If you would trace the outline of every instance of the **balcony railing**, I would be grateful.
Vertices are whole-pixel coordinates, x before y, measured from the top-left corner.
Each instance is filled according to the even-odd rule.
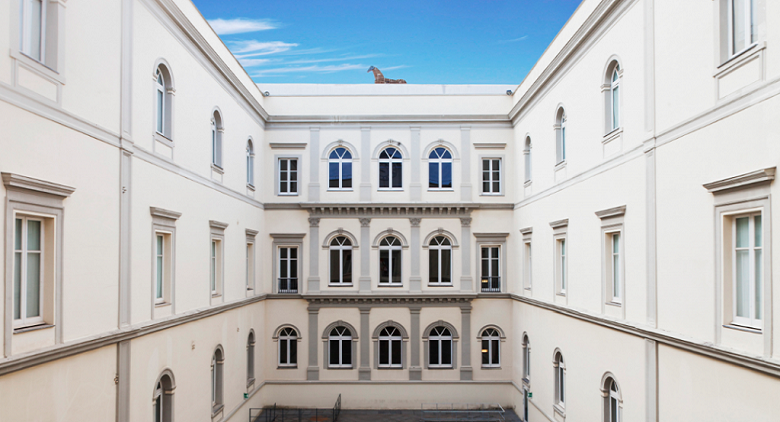
[[[501,292],[500,283],[500,277],[481,277],[481,292]]]
[[[279,286],[278,293],[298,293],[298,278],[279,278]]]

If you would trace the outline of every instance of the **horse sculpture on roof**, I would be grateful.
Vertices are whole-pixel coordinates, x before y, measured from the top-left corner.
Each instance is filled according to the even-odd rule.
[[[373,71],[375,78],[375,84],[406,84],[407,82],[403,79],[386,79],[380,70],[374,66],[370,66],[367,72]]]

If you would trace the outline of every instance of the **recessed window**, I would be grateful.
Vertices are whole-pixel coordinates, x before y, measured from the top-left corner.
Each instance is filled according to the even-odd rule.
[[[622,282],[621,278],[623,273],[622,269],[621,250],[621,232],[606,233],[605,240],[605,251],[607,258],[606,276],[608,293],[608,298],[614,303],[618,303],[622,302]]]
[[[156,304],[171,303],[171,283],[173,270],[172,265],[172,232],[155,231],[154,262],[154,299]]]
[[[378,366],[381,368],[402,368],[402,336],[398,328],[390,326],[381,330],[379,337],[379,361]]]
[[[762,213],[757,213],[735,216],[731,220],[732,241],[731,246],[731,262],[733,286],[733,319],[735,324],[758,328],[762,327],[763,254]]]
[[[482,367],[500,367],[500,333],[494,328],[486,328],[481,335],[481,343],[482,347],[481,351],[482,359]]]
[[[379,185],[380,189],[402,189],[402,165],[403,158],[399,149],[392,147],[388,147],[381,151],[379,157]]]
[[[279,253],[279,286],[278,293],[298,293],[298,247],[280,247],[278,251]]]
[[[556,271],[555,271],[558,290],[558,294],[566,294],[568,286],[567,255],[567,242],[565,238],[560,239],[556,240],[556,257],[555,261],[556,265]]]
[[[525,289],[532,289],[532,277],[533,273],[532,268],[532,242],[528,241],[524,243],[524,254],[523,258],[524,264],[523,280],[523,284]]]
[[[610,87],[611,111],[611,129],[617,129],[620,125],[619,115],[620,109],[620,96],[619,89],[620,87],[619,66],[616,66],[612,72],[611,79]]]
[[[352,190],[352,155],[349,150],[343,147],[338,147],[331,152],[329,156],[329,189],[334,190]]]
[[[350,331],[347,327],[339,326],[331,330],[328,341],[329,345],[329,368],[352,368],[352,336]]]
[[[620,389],[616,381],[611,377],[606,380],[604,400],[605,401],[604,406],[604,422],[623,422],[622,413],[622,402]]]
[[[249,243],[249,241],[246,245],[246,286],[247,290],[252,290],[254,287],[254,259],[254,243]]]
[[[217,109],[213,113],[211,121],[211,140],[212,160],[212,164],[222,169],[222,134],[224,130],[221,115]]]
[[[247,385],[250,385],[255,379],[255,356],[254,358],[255,350],[255,336],[253,331],[250,331],[247,341]]]
[[[452,189],[452,155],[450,151],[442,147],[437,147],[431,151],[428,158],[429,166],[429,190],[447,190]]]
[[[500,246],[481,246],[481,292],[501,292],[500,275]]]
[[[168,140],[172,140],[172,121],[173,85],[172,76],[169,68],[164,64],[159,64],[155,70],[154,79],[155,123],[155,132]]]
[[[554,363],[555,385],[555,402],[557,406],[561,409],[565,408],[565,398],[566,400],[565,391],[565,364],[561,353],[556,353]]]
[[[452,245],[450,240],[444,236],[436,236],[429,242],[429,284],[434,285],[452,285]]]
[[[14,252],[14,281],[13,292],[14,326],[21,326],[35,325],[44,322],[43,314],[44,298],[44,285],[43,280],[46,269],[44,264],[47,260],[44,249],[44,245],[47,241],[43,218],[17,215],[15,219]]]
[[[219,239],[211,239],[211,246],[210,269],[210,283],[212,296],[217,296],[222,294],[222,276],[223,272],[222,267],[223,267],[222,250],[222,241]]]
[[[279,344],[278,352],[279,358],[279,367],[297,367],[297,344],[298,334],[296,330],[287,326],[280,332],[278,340]]]
[[[283,158],[279,160],[279,175],[278,179],[279,183],[279,195],[297,195],[298,191],[298,160],[293,158]]]
[[[757,40],[757,28],[755,16],[755,0],[728,0],[729,47],[729,51],[732,56],[737,54],[744,50]]]
[[[251,139],[247,141],[246,152],[246,167],[247,181],[247,185],[254,187],[254,160],[255,156],[254,152],[253,143]]]
[[[429,335],[428,341],[429,345],[429,359],[428,363],[431,368],[452,368],[453,338],[449,329],[443,326],[437,326],[432,329]]]
[[[531,165],[532,161],[531,156],[531,137],[526,137],[524,144],[524,148],[523,152],[524,156],[524,172],[525,176],[524,181],[529,183],[532,179],[532,169]]]
[[[224,357],[221,348],[218,348],[212,356],[211,367],[211,396],[212,414],[216,414],[223,406],[223,371]]]
[[[530,371],[531,353],[530,342],[528,336],[524,336],[523,341],[523,378],[526,382],[530,380]]]
[[[379,285],[401,285],[402,251],[402,246],[401,242],[397,237],[391,236],[387,236],[381,240],[379,247],[379,266],[380,274]]]
[[[171,422],[173,419],[173,394],[175,390],[171,376],[171,374],[167,373],[162,375],[156,385],[153,398],[154,408],[154,422]]]
[[[352,242],[345,236],[336,236],[330,243],[329,249],[330,253],[330,284],[335,285],[352,285]]]
[[[563,107],[561,107],[557,110],[556,117],[556,123],[555,127],[556,139],[556,163],[558,164],[564,162],[567,157],[566,153],[567,121],[567,116]]]
[[[483,194],[501,194],[501,159],[495,158],[490,159],[482,159],[482,190]]]

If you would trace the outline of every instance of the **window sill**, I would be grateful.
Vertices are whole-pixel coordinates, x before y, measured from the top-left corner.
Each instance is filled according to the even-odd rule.
[[[528,187],[532,185],[532,180],[528,180],[524,182],[524,187]]]
[[[602,140],[602,144],[606,144],[622,135],[623,131],[623,127],[619,127],[612,130],[604,135]]]
[[[279,370],[293,369],[297,369],[298,368],[297,364],[293,364],[295,365],[278,365],[277,368]]]
[[[247,184],[246,186],[250,191],[255,192],[255,186],[254,186],[251,184]]]
[[[223,410],[224,406],[223,404],[219,404],[212,407],[212,418],[216,417],[219,413]]]
[[[224,169],[221,167],[217,165],[212,163],[211,165],[211,169],[217,173],[221,175],[225,174],[224,173]]]
[[[453,366],[429,366],[425,368],[431,370],[450,370],[454,369]]]
[[[252,291],[255,290],[251,287],[247,287],[246,290],[248,291]]]
[[[35,325],[19,327],[18,328],[14,328],[13,333],[17,334],[34,331],[46,329],[54,327],[54,324],[40,323],[36,325]]]
[[[297,191],[296,193],[277,193],[277,196],[298,196],[298,195]]]
[[[164,135],[156,131],[154,132],[153,133],[153,137],[155,141],[157,141],[170,148],[174,148],[174,141]]]
[[[524,286],[524,290],[530,291],[533,289],[529,286],[525,287]]]
[[[429,282],[428,287],[454,287],[454,284],[450,283],[446,284],[442,283],[430,283]]]
[[[355,285],[352,283],[329,283],[328,286],[331,287],[352,287]]]
[[[562,417],[564,418],[566,417],[565,412],[565,408],[563,407],[559,404],[553,404],[554,412],[558,414]]]
[[[329,192],[352,192],[355,190],[351,188],[346,189],[336,188],[330,188],[326,190]]]
[[[734,54],[716,68],[715,77],[729,69],[742,58],[752,54],[753,50],[757,50],[756,51],[764,49],[766,45],[765,41],[760,43],[754,43],[742,50]]]
[[[10,55],[15,59],[29,68],[37,72],[43,76],[60,84],[65,85],[65,79],[62,74],[47,66],[43,63],[12,47]]]
[[[729,324],[725,324],[724,323],[723,328],[731,329],[757,334],[762,334],[762,329],[760,328],[744,326]]]
[[[161,302],[159,303],[155,303],[155,308],[159,308],[164,307],[171,306],[171,302]]]
[[[479,195],[481,196],[496,197],[505,196],[504,193],[488,193],[484,192]]]
[[[503,368],[499,365],[500,366],[486,366],[484,365],[480,367],[482,368],[480,369],[485,370],[500,370]]]
[[[377,190],[381,192],[402,192],[403,190],[403,188],[378,188]]]
[[[328,369],[331,370],[351,370],[355,368],[352,366],[328,366]]]
[[[429,187],[428,192],[454,192],[454,188],[430,188]]]
[[[402,370],[404,369],[403,366],[379,366],[375,369],[382,370]]]
[[[566,297],[566,292],[559,292],[555,294],[557,295],[556,296]]]
[[[403,283],[380,283],[379,282],[378,287],[403,287]]]
[[[555,165],[554,170],[557,171],[562,169],[566,167],[567,163],[567,161],[565,160],[560,162]]]
[[[523,378],[522,379],[522,383],[526,386],[530,386],[530,379],[526,377],[525,377]]]
[[[622,307],[622,302],[610,301],[608,302],[606,302],[605,305],[607,305],[617,307]]]
[[[254,385],[255,381],[255,378],[250,378],[252,379],[248,379],[246,386],[248,388]]]
[[[211,296],[213,298],[217,298],[222,296],[221,294],[217,293],[212,293]]]

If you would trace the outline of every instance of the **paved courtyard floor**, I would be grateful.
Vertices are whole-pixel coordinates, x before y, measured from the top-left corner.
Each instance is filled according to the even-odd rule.
[[[423,422],[423,413],[418,409],[413,410],[342,410],[336,422]],[[281,408],[277,410],[275,422],[331,422],[331,413],[330,409],[320,411],[316,417],[312,410],[306,410],[299,413],[295,410],[287,409],[283,412]],[[453,422],[460,421],[479,421],[484,422],[501,420],[494,417],[496,415],[483,415],[467,414],[456,416],[449,414],[434,415],[428,414],[425,420]],[[512,409],[507,409],[503,415],[505,422],[523,422]],[[256,418],[256,422],[266,422],[266,417],[265,413]]]

